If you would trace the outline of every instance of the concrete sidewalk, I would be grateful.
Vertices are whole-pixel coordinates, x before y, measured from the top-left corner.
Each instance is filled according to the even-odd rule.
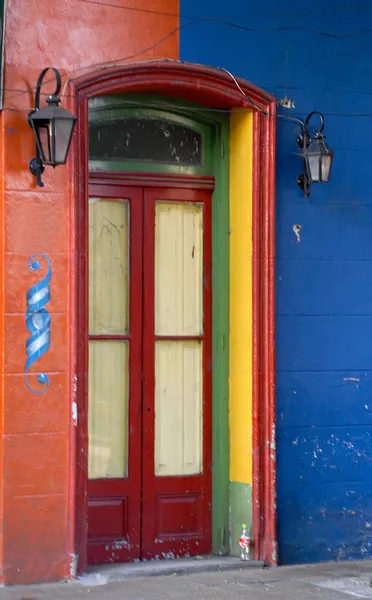
[[[90,582],[87,578],[71,583],[47,584],[7,588],[0,589],[0,600],[82,600],[160,600],[281,600],[339,600],[356,597],[372,599],[372,588],[369,581],[372,576],[372,560],[363,562],[331,563],[316,565],[272,568],[268,569],[255,566],[249,568],[192,573],[185,575],[172,575],[153,577],[133,577],[120,581],[110,581],[103,575]]]

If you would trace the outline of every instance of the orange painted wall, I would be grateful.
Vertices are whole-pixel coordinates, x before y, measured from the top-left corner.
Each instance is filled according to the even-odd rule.
[[[0,557],[2,582],[12,584],[70,577],[73,571],[74,536],[74,492],[71,409],[72,374],[69,363],[69,327],[70,319],[68,299],[69,246],[68,167],[47,168],[43,176],[45,188],[37,188],[27,165],[34,154],[34,141],[26,119],[34,101],[30,88],[35,86],[40,71],[47,66],[57,66],[64,79],[90,71],[103,63],[117,64],[127,56],[129,61],[157,58],[178,58],[178,0],[115,0],[115,4],[161,11],[176,15],[169,16],[103,6],[78,0],[56,3],[31,0],[8,0],[6,13],[4,107],[1,116],[0,206],[2,233],[0,275],[4,298],[0,295],[0,311],[4,316],[3,348],[1,354],[2,384],[0,425],[4,435],[0,450],[0,465],[4,470],[3,500],[0,504]],[[50,376],[50,388],[43,397],[31,394],[25,386],[24,372],[26,357],[25,347],[29,333],[25,326],[26,291],[42,277],[28,270],[27,261],[31,254],[47,253],[52,263],[51,301],[48,307],[51,315],[51,349],[35,365],[35,372],[46,371]],[[142,52],[169,34],[168,38],[150,50]],[[0,319],[0,333],[3,332],[3,319]]]

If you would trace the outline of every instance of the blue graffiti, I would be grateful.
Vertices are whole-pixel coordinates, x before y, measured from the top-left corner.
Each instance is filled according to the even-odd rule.
[[[28,265],[29,269],[34,272],[41,268],[40,260],[41,258],[46,261],[48,269],[46,276],[28,290],[26,298],[27,302],[26,325],[31,335],[27,340],[26,345],[26,351],[27,359],[25,367],[25,382],[28,390],[34,394],[44,394],[49,387],[50,381],[47,373],[38,373],[37,380],[43,387],[38,390],[33,389],[29,382],[29,369],[35,362],[47,352],[50,347],[50,327],[51,321],[49,312],[45,307],[50,300],[50,282],[52,274],[52,269],[50,259],[45,255],[34,255],[29,258]]]

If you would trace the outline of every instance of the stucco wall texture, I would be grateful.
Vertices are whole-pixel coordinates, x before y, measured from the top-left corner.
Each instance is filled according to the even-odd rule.
[[[33,0],[8,0],[6,10],[4,108],[0,115],[1,139],[0,183],[1,189],[0,221],[2,230],[1,243],[0,280],[4,295],[0,293],[0,310],[5,316],[0,325],[2,348],[0,356],[3,388],[0,425],[2,433],[0,463],[5,484],[1,489],[0,516],[0,581],[11,584],[70,577],[74,569],[74,492],[70,466],[74,462],[71,407],[66,400],[73,387],[68,349],[70,316],[68,312],[70,253],[69,224],[69,195],[67,187],[67,167],[47,168],[43,177],[46,187],[38,189],[28,167],[29,160],[35,155],[33,135],[27,123],[27,115],[34,105],[34,89],[41,70],[49,65],[60,69],[64,84],[70,78],[92,70],[98,65],[157,58],[178,58],[178,3],[174,0],[115,1],[118,6],[127,6],[127,10],[76,0],[65,3],[37,2]],[[44,396],[33,395],[24,387],[25,349],[28,332],[25,326],[26,291],[40,279],[40,274],[28,270],[28,258],[35,254],[48,254],[53,266],[53,291],[49,307],[52,320],[52,343],[49,351],[38,361],[37,372],[53,373],[53,385]],[[130,9],[138,7],[163,12],[159,15]],[[53,83],[48,83],[42,92],[52,92]]]
[[[180,13],[195,19],[180,32],[180,59],[222,67],[283,99],[286,95],[296,104],[294,109],[278,109],[282,115],[303,119],[313,110],[324,112],[327,142],[335,152],[330,183],[311,186],[311,197],[306,199],[296,185],[296,177],[303,171],[296,139],[300,127],[294,122],[278,119],[276,158],[277,170],[276,195],[276,369],[277,439],[277,496],[279,560],[286,563],[359,558],[372,558],[372,488],[371,484],[372,390],[372,214],[371,197],[372,65],[370,59],[372,48],[372,5],[361,0],[341,0],[336,3],[268,0],[264,3],[243,3],[238,0],[182,0]]]

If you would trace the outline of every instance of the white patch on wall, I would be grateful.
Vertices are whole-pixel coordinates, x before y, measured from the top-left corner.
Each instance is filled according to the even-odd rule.
[[[300,238],[300,234],[302,227],[302,226],[298,224],[294,224],[292,228],[296,236],[298,244],[301,240]]]
[[[72,418],[74,426],[77,426],[78,418],[77,404],[76,401],[73,401],[72,404]]]

